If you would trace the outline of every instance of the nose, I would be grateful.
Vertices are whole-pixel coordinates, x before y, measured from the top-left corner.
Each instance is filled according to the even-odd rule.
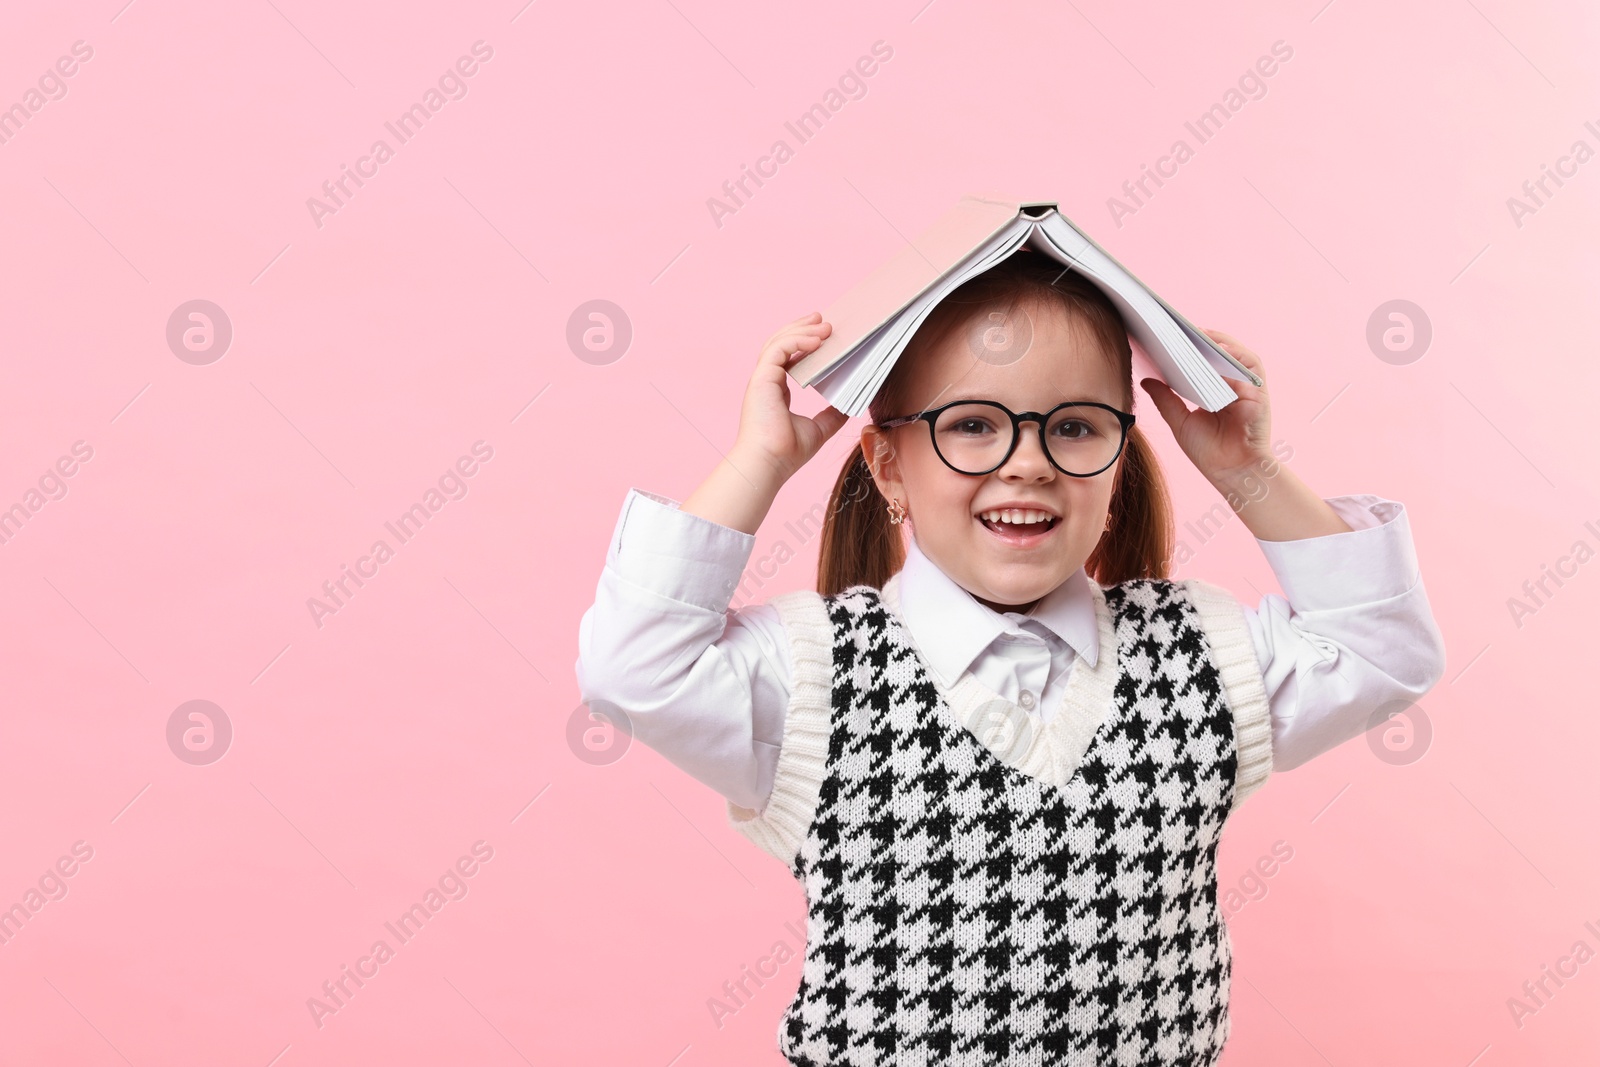
[[[997,473],[1007,480],[1051,480],[1055,474],[1055,470],[1042,446],[1038,430],[1039,420],[1029,419],[1020,422],[1018,429],[1018,439],[1011,455]]]

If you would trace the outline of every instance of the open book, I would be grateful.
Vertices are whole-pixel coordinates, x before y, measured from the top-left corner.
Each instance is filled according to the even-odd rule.
[[[788,369],[798,384],[815,388],[846,415],[857,416],[866,409],[914,333],[938,303],[960,285],[1026,246],[1052,257],[1098,286],[1121,311],[1132,341],[1176,393],[1203,409],[1215,412],[1238,398],[1223,377],[1263,385],[1261,379],[1234,359],[1127,270],[1060,212],[1053,201],[1026,201],[988,194],[968,195],[896,255],[830,306],[822,317],[834,328],[818,349]]]

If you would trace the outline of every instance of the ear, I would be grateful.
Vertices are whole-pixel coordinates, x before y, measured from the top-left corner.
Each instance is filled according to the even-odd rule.
[[[899,499],[906,503],[907,497],[898,455],[894,447],[891,435],[894,431],[884,431],[870,423],[862,428],[861,443],[863,454],[877,488],[886,500]]]

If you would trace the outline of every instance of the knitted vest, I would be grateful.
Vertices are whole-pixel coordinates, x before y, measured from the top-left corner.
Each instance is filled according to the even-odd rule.
[[[792,1064],[1214,1064],[1227,1037],[1232,947],[1216,900],[1216,850],[1227,815],[1270,771],[1270,732],[1260,674],[1236,601],[1205,583],[1145,579],[1103,588],[1091,582],[1103,639],[1096,669],[1077,661],[1065,708],[1041,728],[1022,715],[971,715],[971,676],[952,694],[940,689],[898,617],[897,585],[854,587],[831,597],[799,592],[774,599],[791,639],[796,681],[772,799],[761,814],[731,807],[733,824],[787,863],[807,892],[808,942],[800,986],[778,1029],[779,1047]],[[1099,708],[1084,705],[1085,692],[1104,695]]]

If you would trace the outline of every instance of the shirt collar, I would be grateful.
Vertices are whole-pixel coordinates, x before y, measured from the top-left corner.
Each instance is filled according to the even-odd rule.
[[[908,541],[905,565],[900,573],[899,594],[904,623],[932,668],[941,675],[947,686],[953,685],[979,655],[1002,634],[1025,632],[1019,624],[1022,619],[1037,620],[1094,668],[1098,658],[1098,621],[1086,571],[1081,567],[1047,595],[1026,616],[1013,612],[998,613],[987,607],[945,573],[919,549],[913,536]]]

